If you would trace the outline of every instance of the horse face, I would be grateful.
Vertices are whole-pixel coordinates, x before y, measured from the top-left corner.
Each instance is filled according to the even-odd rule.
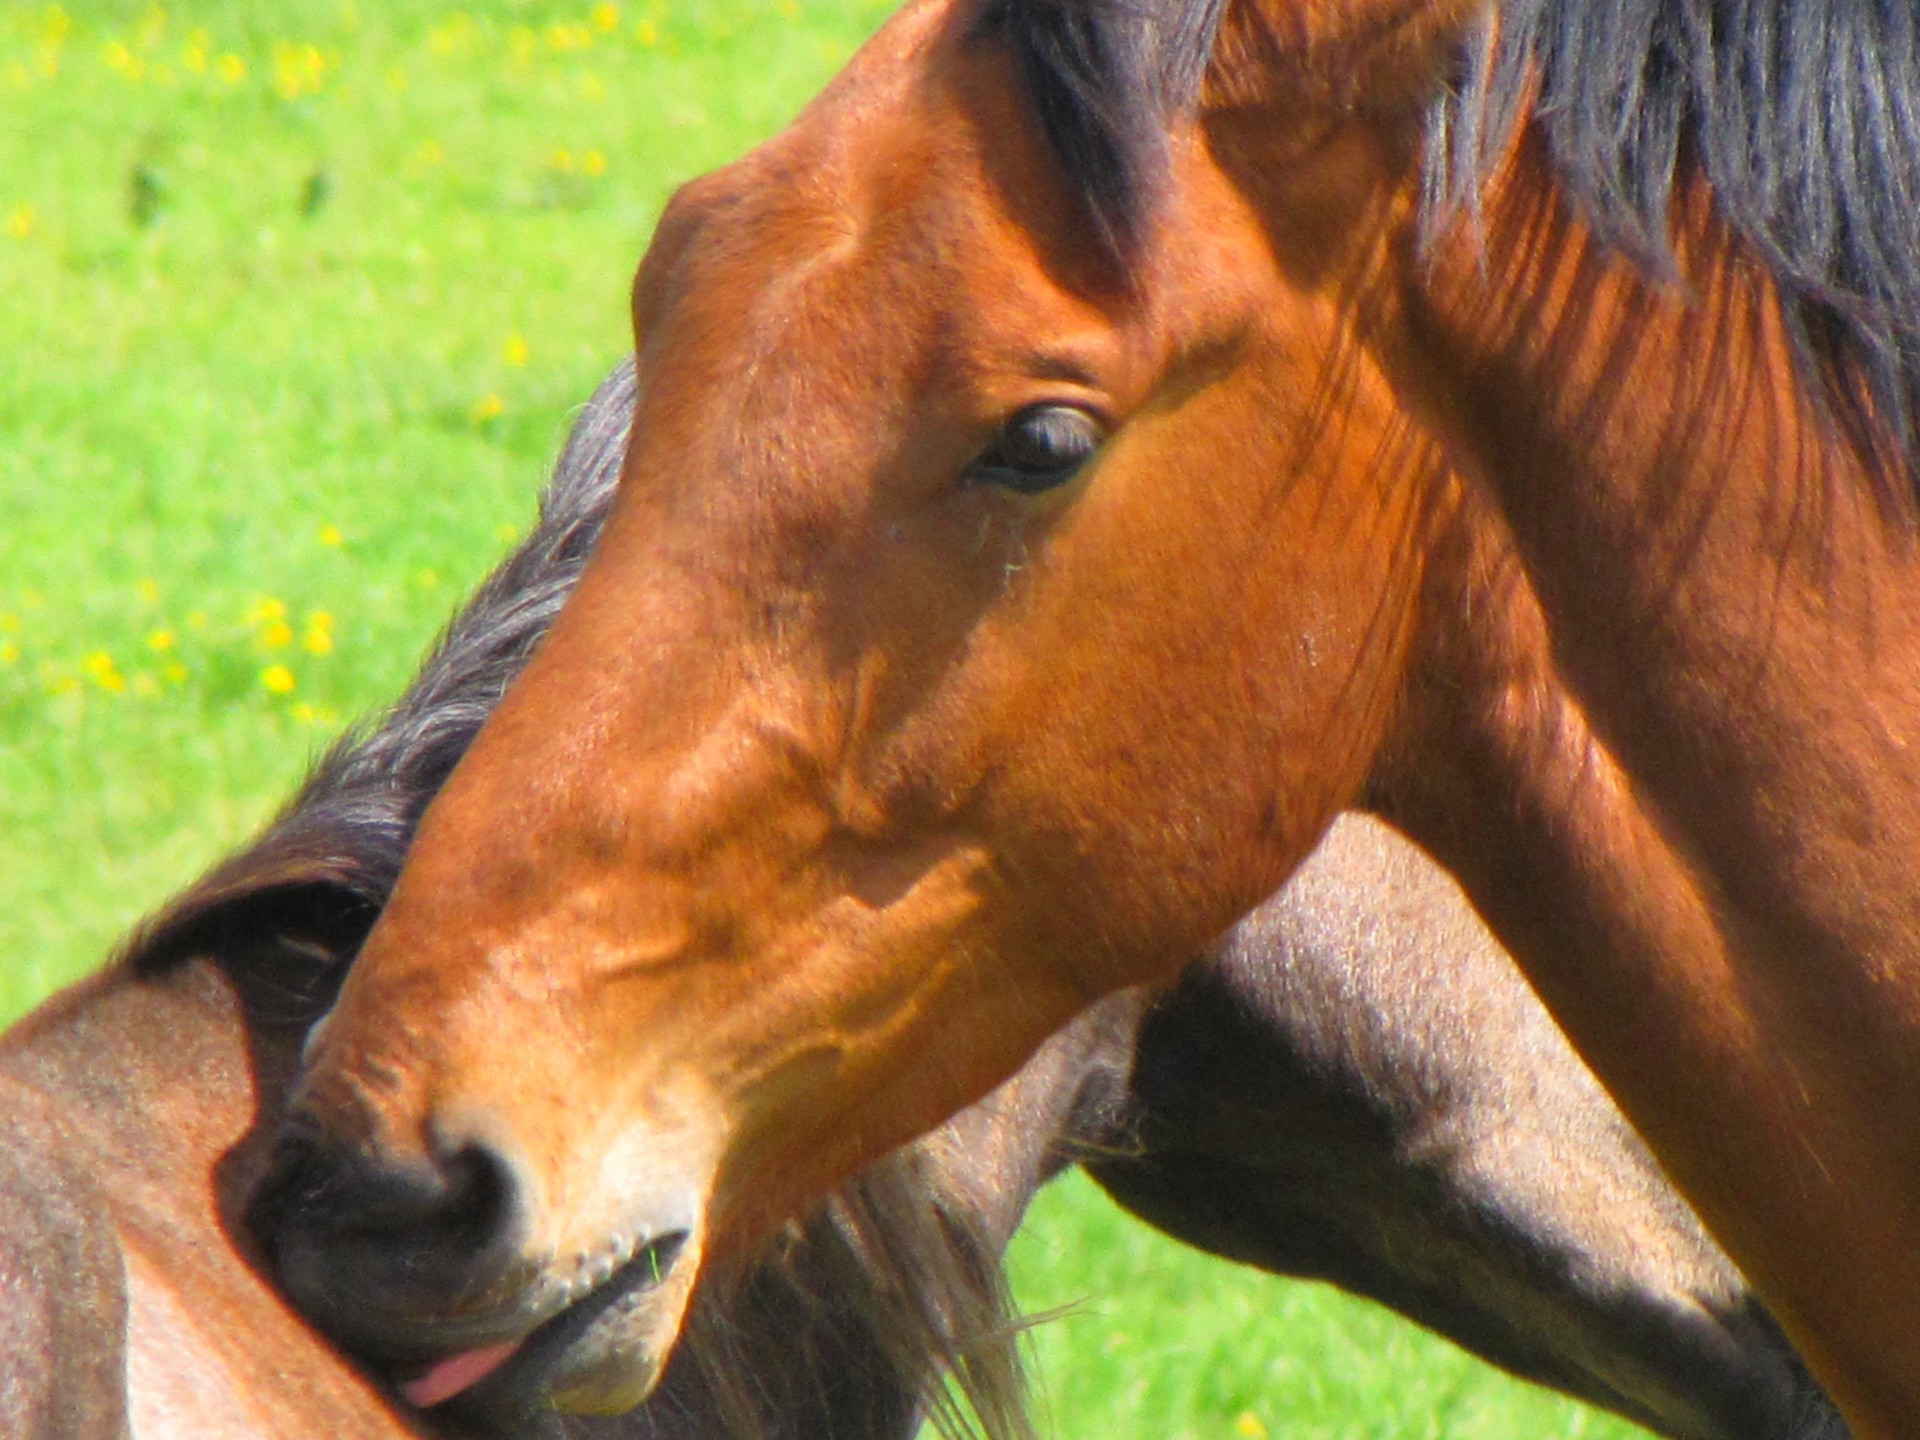
[[[1277,885],[1356,785],[1388,715],[1407,633],[1428,465],[1352,333],[1377,256],[1342,229],[1274,227],[1232,172],[1254,163],[1230,122],[1177,135],[1150,221],[1126,265],[1104,248],[1024,98],[1007,46],[975,17],[920,4],[896,20],[783,137],[675,199],[635,284],[640,404],[620,495],[589,569],[548,639],[428,813],[396,893],[309,1051],[300,1126],[283,1159],[273,1248],[296,1296],[352,1344],[426,1365],[407,1393],[428,1404],[495,1373],[474,1391],[602,1410],[634,1404],[652,1381],[700,1265],[728,1258],[828,1185],[982,1095],[1094,996],[1166,974]],[[1361,144],[1291,171],[1321,214],[1393,161]]]

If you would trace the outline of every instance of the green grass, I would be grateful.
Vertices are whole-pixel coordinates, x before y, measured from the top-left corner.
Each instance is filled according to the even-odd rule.
[[[625,286],[658,208],[674,183],[733,155],[791,115],[883,14],[874,0],[715,0],[599,6],[504,0],[458,8],[416,0],[203,0],[174,7],[92,0],[84,6],[0,5],[0,854],[0,1018],[92,967],[128,923],[257,826],[341,723],[396,693],[433,630],[521,525],[574,405],[626,346]],[[1594,1437],[1636,1433],[1509,1382],[1367,1306],[1202,1260],[1163,1244],[1076,1183],[1045,1196],[1015,1255],[1019,1289],[1030,1306],[1087,1303],[1034,1336],[1053,1431],[1062,1436]]]

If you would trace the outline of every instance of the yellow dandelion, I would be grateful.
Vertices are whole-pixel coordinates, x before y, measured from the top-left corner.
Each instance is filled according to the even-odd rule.
[[[619,27],[620,19],[620,10],[618,5],[613,3],[601,3],[595,7],[590,17],[593,27],[603,33],[611,32]]]
[[[506,364],[517,367],[526,365],[529,358],[529,347],[523,335],[515,333],[508,336],[502,345],[502,358]]]
[[[177,660],[168,663],[163,667],[162,674],[166,682],[177,685],[184,683],[189,673],[186,666]]]
[[[303,647],[308,653],[318,656],[323,656],[332,652],[335,643],[330,632],[322,628],[309,628],[303,639]]]
[[[259,643],[266,649],[280,649],[291,643],[294,637],[293,629],[285,620],[277,619],[264,625],[258,634]]]
[[[471,421],[476,425],[481,425],[496,419],[505,412],[504,400],[496,393],[490,392],[481,397],[471,407],[469,413]]]
[[[511,544],[519,539],[519,528],[513,523],[503,523],[496,528],[495,537],[501,543]]]
[[[643,47],[651,48],[657,44],[658,38],[656,27],[650,19],[642,19],[635,23],[634,32],[634,37],[637,43]]]
[[[107,693],[118,694],[127,690],[127,680],[117,669],[109,669],[96,673],[92,677],[98,687]]]
[[[307,622],[309,628],[329,632],[333,629],[335,622],[334,616],[330,612],[320,609],[308,611]]]
[[[303,701],[294,703],[290,708],[289,713],[294,720],[303,724],[314,724],[319,716],[316,708],[310,703]]]
[[[260,626],[285,619],[287,612],[287,608],[284,602],[274,597],[259,597],[249,604],[244,615],[244,622],[249,625]]]
[[[549,159],[549,164],[552,169],[561,173],[571,173],[575,168],[575,158],[569,149],[562,147],[554,150]]]
[[[590,176],[599,176],[605,173],[606,167],[606,158],[603,153],[596,149],[589,149],[582,155],[581,166],[584,173]]]
[[[209,57],[205,41],[195,38],[188,41],[181,51],[181,63],[190,74],[197,76],[204,75],[208,67]]]
[[[342,531],[335,525],[328,523],[320,526],[317,535],[318,543],[324,547],[333,548],[338,548],[344,544],[344,537]]]
[[[16,206],[9,212],[6,222],[6,231],[14,239],[25,239],[32,235],[36,227],[38,218],[34,205],[23,203]]]
[[[414,583],[420,590],[431,590],[438,586],[440,579],[437,570],[429,567],[418,570],[414,577]]]
[[[62,5],[54,4],[45,8],[42,13],[42,35],[49,43],[60,44],[71,30],[71,19]]]
[[[115,666],[111,653],[101,650],[88,653],[82,661],[82,670],[90,676],[95,678],[113,671]]]
[[[245,78],[247,71],[245,63],[237,54],[226,52],[221,55],[216,63],[215,72],[219,80],[228,85],[237,85]]]
[[[21,652],[17,643],[10,639],[0,639],[0,664],[11,665],[19,660]]]
[[[174,631],[165,627],[152,630],[146,638],[147,647],[157,653],[163,653],[175,647],[177,639]]]
[[[1233,1423],[1234,1433],[1249,1440],[1265,1440],[1269,1433],[1268,1429],[1258,1415],[1250,1410],[1244,1410],[1238,1415]]]
[[[297,684],[293,673],[283,664],[274,664],[263,668],[259,675],[260,684],[269,692],[276,695],[284,695],[292,692]]]
[[[102,59],[107,68],[123,73],[130,67],[133,58],[129,47],[121,41],[112,41],[102,47]]]

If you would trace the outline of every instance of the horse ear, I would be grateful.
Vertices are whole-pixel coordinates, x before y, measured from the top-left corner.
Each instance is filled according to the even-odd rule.
[[[121,948],[118,961],[142,976],[158,976],[199,957],[215,963],[233,979],[251,1015],[268,1023],[305,1025],[325,1012],[389,891],[392,878],[360,856],[271,834],[265,841],[229,858],[135,929]]]

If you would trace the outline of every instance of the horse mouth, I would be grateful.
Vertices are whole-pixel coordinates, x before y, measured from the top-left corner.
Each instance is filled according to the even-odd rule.
[[[690,1235],[678,1230],[655,1237],[524,1335],[464,1350],[394,1371],[391,1378],[402,1396],[418,1410],[446,1406],[469,1419],[512,1423],[540,1409],[610,1414],[632,1408],[646,1396],[663,1363],[691,1287],[692,1257],[682,1257]]]

